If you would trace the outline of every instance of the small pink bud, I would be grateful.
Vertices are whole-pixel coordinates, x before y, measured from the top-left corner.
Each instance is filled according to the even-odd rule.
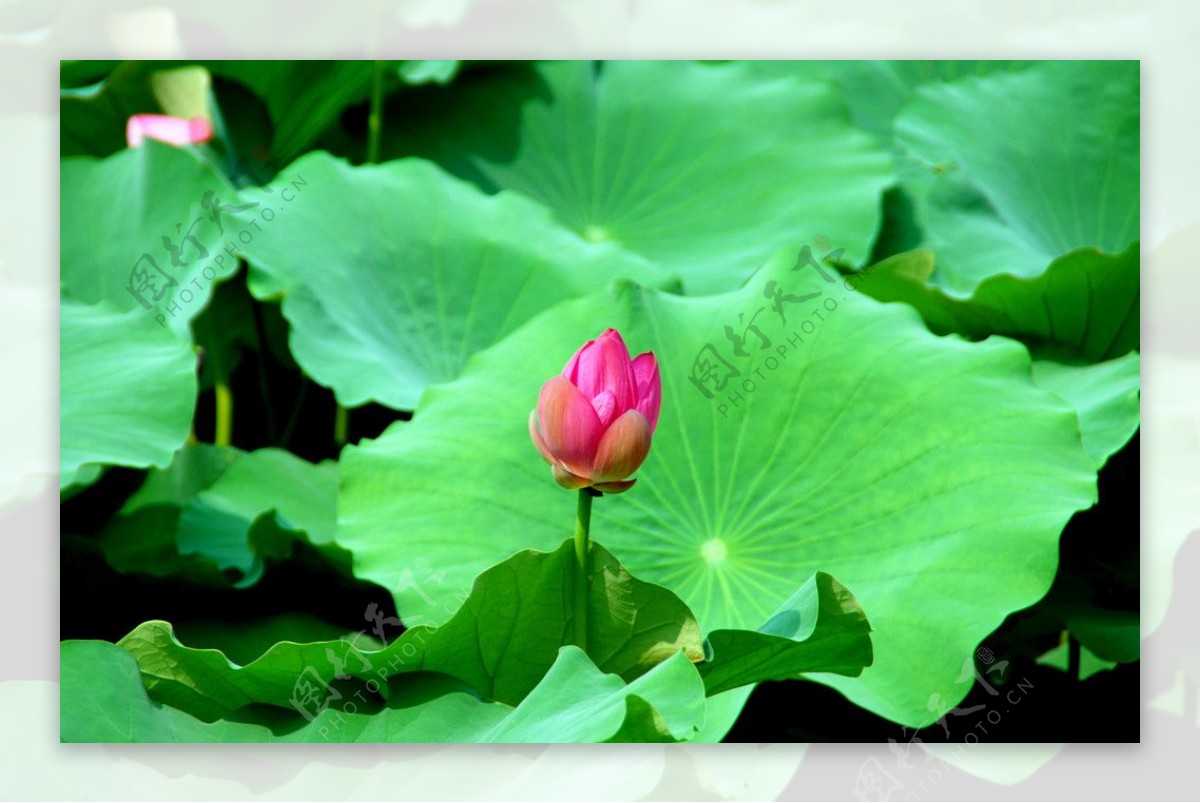
[[[648,454],[661,407],[661,384],[657,360],[651,351],[632,359],[618,331],[610,328],[578,349],[560,374],[545,382],[529,421],[531,439],[543,458],[551,464],[553,477],[562,487],[572,489],[590,487],[606,493],[621,493],[636,482],[629,478],[640,467]]]
[[[189,120],[164,115],[150,114],[138,114],[130,117],[127,124],[127,140],[129,147],[140,147],[146,137],[180,147],[211,140],[213,133],[211,122],[202,117],[195,117]]]

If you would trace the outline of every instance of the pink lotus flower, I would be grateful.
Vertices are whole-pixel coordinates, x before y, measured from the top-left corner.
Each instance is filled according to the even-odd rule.
[[[541,456],[551,465],[554,478],[565,489],[593,488],[604,493],[621,493],[636,482],[629,478],[646,459],[661,407],[661,384],[657,360],[651,351],[632,359],[619,333],[610,327],[595,340],[586,342],[570,359],[561,374],[545,382],[529,421],[530,435]]]
[[[195,117],[189,120],[164,115],[150,114],[140,114],[129,117],[126,133],[129,147],[139,147],[147,137],[180,147],[186,145],[209,141],[213,135],[213,129],[211,123],[203,117]]]

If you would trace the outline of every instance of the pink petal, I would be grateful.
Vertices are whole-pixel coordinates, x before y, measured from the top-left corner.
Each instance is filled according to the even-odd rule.
[[[213,136],[213,128],[211,123],[206,119],[202,117],[194,117],[189,122],[189,135],[192,143],[196,143],[205,142],[211,140]]]
[[[139,147],[146,137],[177,146],[183,146],[212,139],[212,125],[200,116],[189,121],[165,115],[149,114],[139,114],[130,117],[127,124],[127,141],[130,147]]]
[[[644,416],[636,410],[629,410],[618,418],[605,432],[599,443],[590,475],[595,482],[607,482],[626,479],[640,467],[649,452],[651,441],[651,428]]]
[[[544,440],[538,430],[536,410],[532,410],[530,414],[529,423],[529,430],[532,441],[540,454],[547,463],[554,464],[554,458]]]
[[[560,486],[570,490],[576,490],[588,486],[591,482],[588,478],[580,476],[571,472],[565,468],[559,463],[552,464],[552,473],[555,480]]]
[[[633,370],[636,381],[639,400],[636,405],[636,409],[648,420],[652,433],[656,428],[661,408],[661,381],[658,364],[653,352],[645,352],[633,360]]]
[[[592,400],[592,405],[596,412],[602,427],[607,427],[612,421],[614,417],[616,403],[614,394],[609,391],[603,391]]]
[[[575,370],[574,383],[587,398],[593,399],[605,391],[613,393],[615,405],[615,415],[619,416],[636,405],[636,384],[628,351],[619,333],[610,327],[594,343],[581,350]]]
[[[621,493],[629,489],[636,483],[636,479],[630,479],[630,480],[609,482],[607,483],[598,483],[592,486],[595,489],[604,493],[615,494]]]
[[[577,378],[578,364],[580,356],[583,352],[594,344],[595,340],[589,340],[577,350],[569,360],[563,370],[562,375],[568,379],[574,384],[577,384]]]
[[[566,377],[556,376],[546,382],[539,395],[537,406],[538,423],[545,445],[553,458],[575,474],[586,476],[604,431],[590,401]]]

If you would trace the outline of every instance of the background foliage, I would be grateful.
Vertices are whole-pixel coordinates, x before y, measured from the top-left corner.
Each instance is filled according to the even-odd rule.
[[[1062,711],[1102,695],[1137,702],[1138,72],[1135,62],[538,63],[375,62],[62,64],[62,367],[63,603],[88,609],[62,625],[64,741],[883,739],[911,728],[936,741],[947,719],[1024,676],[1065,690],[1023,738],[1136,740],[1136,723],[1114,708],[1101,726]],[[647,652],[614,630],[607,660],[564,646],[555,603],[521,620],[524,588],[555,597],[553,558],[570,525],[572,498],[554,485],[524,432],[537,389],[582,341],[616,325],[635,351],[654,349],[663,367],[663,420],[636,489],[597,504],[594,536],[611,551],[612,582],[597,611],[618,610],[617,599],[683,629],[653,636],[650,662],[617,659]],[[125,118],[138,111],[211,116],[218,137],[199,148],[122,147]],[[349,725],[303,716],[293,697],[304,678],[337,698]],[[525,623],[516,675],[487,656],[518,619]],[[174,284],[149,304],[127,288],[135,264]],[[727,368],[727,387],[697,382],[696,359],[709,347]],[[397,655],[415,662],[380,684],[370,674]]]

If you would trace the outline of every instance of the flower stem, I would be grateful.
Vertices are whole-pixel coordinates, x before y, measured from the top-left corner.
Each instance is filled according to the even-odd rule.
[[[368,135],[366,161],[370,164],[376,164],[379,160],[380,140],[382,131],[383,91],[385,64],[384,60],[375,60],[368,121]],[[336,411],[334,440],[337,447],[343,446],[347,442],[348,426],[348,410],[338,403]]]
[[[590,581],[589,560],[590,545],[589,541],[592,494],[586,487],[578,492],[577,516],[574,542],[576,562],[574,631],[575,629],[575,645],[587,652],[587,623],[588,594]]]
[[[374,64],[374,71],[368,123],[368,140],[366,161],[371,164],[376,164],[379,160],[380,141],[382,124],[384,61],[376,60]]]
[[[340,448],[347,442],[348,428],[348,410],[337,402],[335,418],[334,438],[336,447]]]
[[[214,443],[219,446],[228,446],[231,442],[233,410],[233,397],[229,387],[223,380],[215,383],[215,412],[216,418]]]

